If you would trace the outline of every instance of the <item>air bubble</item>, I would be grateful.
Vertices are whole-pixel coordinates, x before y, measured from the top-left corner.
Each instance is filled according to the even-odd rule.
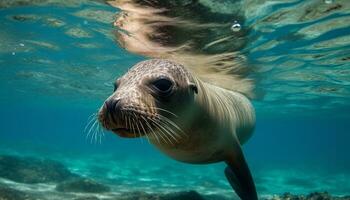
[[[333,0],[325,0],[323,1],[327,4],[329,4],[333,3]]]
[[[15,55],[17,54],[14,52],[12,52],[13,57]]]
[[[19,46],[23,47],[26,46],[22,43],[20,43]]]
[[[236,20],[231,27],[231,29],[233,32],[237,32],[241,30],[241,26]]]

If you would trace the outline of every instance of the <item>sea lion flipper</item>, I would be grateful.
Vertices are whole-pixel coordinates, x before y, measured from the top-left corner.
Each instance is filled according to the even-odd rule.
[[[258,199],[256,190],[254,182],[248,166],[246,162],[242,151],[239,145],[238,146],[238,147],[232,155],[230,155],[226,161],[227,165],[228,165],[225,170],[225,175],[229,182],[231,186],[242,200],[256,200]]]
[[[243,194],[243,192],[238,184],[239,181],[237,179],[235,175],[231,169],[231,168],[227,166],[225,169],[225,175],[229,182],[231,186],[238,195],[238,196],[242,196]]]

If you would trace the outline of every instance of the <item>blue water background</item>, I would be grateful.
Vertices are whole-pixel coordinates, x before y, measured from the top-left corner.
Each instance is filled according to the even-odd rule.
[[[91,142],[84,131],[89,116],[96,111],[113,90],[112,81],[133,65],[144,58],[127,53],[113,41],[112,25],[72,14],[83,9],[100,9],[113,13],[118,11],[114,8],[96,3],[77,7],[47,6],[38,7],[32,6],[0,9],[2,49],[0,53],[0,153],[9,154],[33,155],[61,160],[73,170],[80,171],[79,167],[93,165],[96,161],[101,163],[102,171],[119,166],[109,166],[110,161],[105,158],[115,159],[115,165],[136,162],[139,170],[147,169],[159,164],[179,175],[188,174],[188,180],[169,180],[172,176],[159,173],[151,174],[150,178],[157,178],[155,182],[145,184],[140,178],[138,189],[151,185],[166,190],[170,187],[162,186],[165,181],[176,184],[175,190],[200,189],[196,184],[191,183],[191,179],[195,179],[201,174],[200,181],[208,181],[214,185],[201,185],[201,191],[208,191],[220,188],[231,192],[223,175],[223,164],[209,166],[191,165],[176,162],[165,156],[145,140],[120,138],[111,133],[107,133],[100,143]],[[267,70],[259,75],[266,77],[259,87],[267,89],[274,86],[283,88],[279,91],[267,91],[265,100],[257,100],[253,102],[257,109],[257,124],[255,134],[244,147],[245,154],[257,181],[258,189],[261,193],[272,194],[290,191],[300,193],[305,193],[317,190],[327,190],[334,194],[349,194],[350,160],[349,152],[350,130],[349,83],[338,80],[336,76],[330,77],[332,84],[320,81],[311,82],[273,80],[273,76],[280,72],[278,68],[271,71]],[[267,51],[248,51],[268,41],[278,39],[288,31],[300,29],[311,24],[304,23],[285,26],[277,29],[271,34],[267,34],[246,49],[247,55],[257,66],[274,67],[292,58],[282,55],[319,54],[327,54],[317,61],[328,60],[327,52],[334,52],[329,56],[341,58],[349,54],[349,45],[314,50],[300,49],[318,42],[349,35],[350,27],[344,27],[327,32],[314,39],[297,39],[281,42]],[[302,89],[311,85],[315,86],[330,85],[341,89],[341,93],[327,93],[313,96]],[[87,31],[92,36],[79,38],[64,34],[68,29],[77,27]],[[299,72],[307,71],[314,66],[315,72],[321,67],[314,62],[302,60],[303,65],[298,68]],[[35,15],[39,18],[22,22],[13,20],[12,15]],[[52,27],[45,20],[50,17],[62,20],[65,24],[59,27]],[[337,13],[311,23],[315,24],[331,19],[350,15]],[[261,58],[269,56],[282,56],[277,59],[263,63],[256,62]],[[348,69],[350,64],[338,63],[332,67]],[[94,44],[93,48],[81,48],[82,44]],[[252,31],[251,38],[264,33]],[[92,173],[88,175],[102,178],[107,176]],[[132,174],[123,177],[135,182]],[[31,41],[45,42],[51,45],[36,44]],[[85,164],[72,164],[73,160],[78,163],[80,158]],[[293,95],[300,98],[291,99],[285,98]],[[147,176],[141,173],[138,177]],[[246,23],[254,23],[252,19]],[[151,186],[150,192],[154,191]]]

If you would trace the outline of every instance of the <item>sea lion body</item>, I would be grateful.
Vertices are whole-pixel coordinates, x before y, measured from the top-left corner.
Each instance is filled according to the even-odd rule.
[[[182,65],[173,61],[161,59],[152,59],[138,63],[115,82],[115,90],[100,109],[98,117],[100,122],[105,129],[110,130],[123,137],[145,137],[160,150],[171,157],[182,162],[203,164],[223,161],[228,164],[225,173],[231,185],[242,199],[253,200],[257,199],[255,188],[252,178],[241,149],[241,145],[249,139],[252,134],[255,123],[255,117],[254,110],[248,99],[242,94],[215,86],[200,80],[186,68]]]
[[[226,156],[233,150],[232,146],[237,139],[239,144],[245,143],[251,136],[255,125],[255,114],[254,109],[248,99],[241,94],[231,91],[203,82],[195,77],[198,88],[198,93],[191,108],[187,109],[188,113],[187,116],[192,115],[190,118],[190,125],[186,131],[188,137],[174,146],[161,144],[152,138],[151,142],[163,152],[176,160],[189,163],[212,163],[226,160]]]

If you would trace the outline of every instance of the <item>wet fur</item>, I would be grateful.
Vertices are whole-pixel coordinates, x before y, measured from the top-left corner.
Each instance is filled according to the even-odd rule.
[[[206,163],[211,162],[224,161],[226,157],[218,156],[219,153],[226,153],[232,150],[232,143],[243,144],[251,137],[255,124],[255,112],[249,100],[242,94],[218,87],[203,81],[182,65],[169,60],[153,59],[138,63],[133,67],[124,75],[117,80],[118,88],[106,101],[117,98],[122,106],[121,112],[127,110],[129,113],[112,113],[106,114],[107,110],[105,105],[101,107],[99,114],[100,122],[105,128],[110,130],[116,127],[128,126],[123,115],[137,115],[135,119],[140,121],[141,126],[147,127],[146,121],[139,120],[143,116],[147,119],[153,119],[157,115],[163,115],[176,124],[180,128],[170,127],[175,134],[181,136],[172,142],[168,143],[164,141],[160,141],[156,136],[143,131],[137,133],[135,136],[147,135],[152,143],[175,159],[186,162],[197,163]],[[164,76],[174,81],[175,85],[174,92],[169,99],[159,99],[148,85],[153,79],[160,76]],[[196,87],[196,92],[191,88],[192,84]],[[156,129],[155,132],[160,136],[159,130]],[[168,111],[168,113],[161,112]]]
[[[248,99],[241,94],[218,87],[202,81],[191,73],[190,75],[195,84],[198,88],[198,92],[194,97],[194,103],[189,104],[191,107],[186,106],[187,114],[192,113],[191,119],[187,120],[187,127],[182,127],[188,137],[174,146],[161,145],[153,143],[163,151],[175,159],[180,161],[192,163],[209,163],[221,161],[225,161],[233,149],[232,147],[234,143],[241,145],[245,143],[251,136],[253,132],[255,124],[255,113],[253,108]],[[179,114],[180,118],[183,116]]]
[[[232,91],[204,82],[184,66],[173,61],[161,59],[153,59],[141,62],[132,67],[127,73],[117,80],[118,88],[106,101],[117,99],[120,105],[118,110],[108,110],[105,103],[99,111],[99,120],[103,127],[116,133],[123,137],[139,137],[144,136],[164,153],[175,159],[183,162],[203,164],[224,161],[230,166],[225,172],[236,191],[244,199],[256,199],[255,187],[240,146],[251,137],[255,124],[255,115],[254,110],[248,99],[242,94]],[[170,96],[165,98],[157,95],[152,88],[152,81],[159,77],[166,77],[174,82],[173,92]],[[130,133],[122,134],[112,129],[129,126]],[[158,118],[154,116],[161,116],[167,119]],[[234,173],[238,176],[232,177]],[[129,125],[131,120],[133,125]]]

